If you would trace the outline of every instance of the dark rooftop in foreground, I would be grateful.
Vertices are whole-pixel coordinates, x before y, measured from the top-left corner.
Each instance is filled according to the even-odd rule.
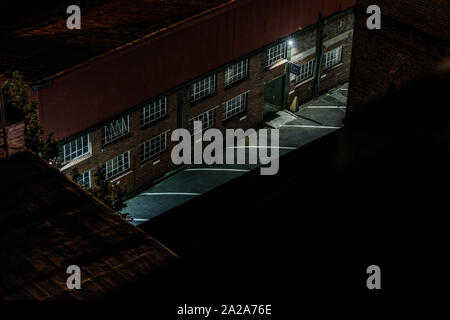
[[[10,161],[0,160],[0,240],[2,244],[0,258],[0,299],[70,299],[103,298],[114,294],[141,281],[153,281],[172,266],[177,265],[178,258],[159,242],[133,226],[85,192],[56,169],[51,167],[35,155],[25,152],[13,156]],[[81,269],[82,290],[67,290],[66,282],[69,275],[65,273],[69,265],[78,265]]]
[[[128,43],[228,2],[230,0],[134,0],[131,7],[129,0],[102,0],[80,1],[76,4],[81,7],[81,30],[67,30],[66,21],[69,16],[66,12],[67,7],[73,3],[69,1],[58,1],[54,0],[34,2],[11,0],[0,0],[0,74],[9,75],[13,70],[18,70],[24,75],[24,79],[29,82],[35,82],[51,76]]]

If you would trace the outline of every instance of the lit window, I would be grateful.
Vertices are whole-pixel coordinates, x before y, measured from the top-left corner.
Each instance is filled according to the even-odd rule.
[[[129,115],[122,117],[103,126],[102,135],[102,145],[105,145],[129,133]]]
[[[129,169],[130,167],[130,152],[128,151],[102,164],[102,168],[104,172],[106,180],[114,177]]]
[[[229,118],[246,110],[248,93],[244,93],[224,103],[224,120],[228,119]]]
[[[190,99],[192,103],[193,102],[207,96],[215,91],[216,75],[214,74],[210,76],[202,79],[203,80],[198,81],[191,86],[191,95]]]
[[[61,150],[62,163],[64,164],[89,153],[90,153],[90,138],[89,134],[86,134],[70,141],[61,146]]]
[[[342,61],[342,46],[327,52],[325,55],[325,65],[324,67],[325,69],[330,68],[338,64]]]
[[[152,138],[148,141],[140,145],[141,153],[141,162],[145,161],[162,152],[166,150],[167,146],[167,132],[166,132]]]
[[[314,58],[313,60],[307,62],[301,65],[300,66],[300,74],[299,76],[295,75],[291,78],[294,83],[298,83],[303,81],[313,76],[314,66],[314,60],[315,62]]]
[[[92,188],[91,187],[91,178],[90,171],[85,171],[87,172],[82,173],[78,179],[77,182],[80,186],[86,189]]]
[[[225,70],[225,86],[227,86],[244,78],[247,77],[248,73],[248,59],[245,59],[229,67]]]
[[[270,66],[274,64],[280,60],[286,58],[286,42],[283,42],[267,50],[267,66]]]
[[[140,125],[143,126],[156,120],[166,115],[167,113],[167,98],[165,97],[160,99],[159,99],[152,102],[143,107],[141,111],[140,118]]]
[[[189,130],[192,134],[196,133],[200,131],[200,132],[214,126],[215,122],[215,108],[212,109],[207,111],[189,120]],[[198,126],[194,127],[194,122],[201,122],[201,126]]]

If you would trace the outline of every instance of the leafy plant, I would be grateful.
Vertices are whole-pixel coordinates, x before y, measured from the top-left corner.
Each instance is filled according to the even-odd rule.
[[[128,213],[121,213],[122,210],[128,206],[125,202],[125,194],[119,186],[111,184],[110,182],[105,179],[104,170],[100,167],[98,167],[94,176],[95,186],[86,190],[113,210],[120,214],[122,217],[131,222],[134,220]],[[76,183],[80,176],[78,169],[73,169],[70,174],[72,178]]]
[[[12,74],[12,78],[5,81],[2,87],[3,96],[5,109],[5,113],[8,121],[14,122],[19,122],[23,120],[26,115],[29,104],[28,98],[29,96],[29,89],[27,84],[23,84],[22,77],[17,70]]]
[[[43,140],[44,130],[39,121],[38,110],[39,103],[35,100],[29,100],[29,86],[23,83],[22,77],[17,70],[12,75],[12,79],[4,81],[2,88],[5,106],[5,113],[9,121],[15,122],[24,121],[25,126],[24,131],[24,139],[27,150],[32,151],[48,161],[54,166],[59,167],[59,144],[57,140],[53,138],[53,133],[49,134],[46,140]]]

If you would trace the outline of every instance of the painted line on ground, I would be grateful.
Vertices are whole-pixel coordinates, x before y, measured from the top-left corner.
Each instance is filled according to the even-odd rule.
[[[311,109],[346,109],[346,106],[308,106],[304,108]]]
[[[143,219],[133,218],[133,221],[148,221],[151,219]]]
[[[232,147],[227,147],[227,149],[239,149],[252,148],[256,148],[256,149],[260,148],[264,149],[262,148],[280,149],[293,150],[297,149],[297,147],[285,147],[267,146],[230,146]]]
[[[251,170],[241,169],[230,169],[212,168],[193,168],[189,169],[185,169],[184,171],[223,171],[240,172],[248,172]]]
[[[343,127],[329,126],[321,126],[303,125],[283,125],[283,127],[300,128],[311,128],[328,129],[340,129]]]
[[[170,195],[175,195],[192,196],[197,196],[202,194],[200,193],[191,193],[173,192],[167,192],[165,193],[142,193],[139,195],[148,196],[153,196]]]

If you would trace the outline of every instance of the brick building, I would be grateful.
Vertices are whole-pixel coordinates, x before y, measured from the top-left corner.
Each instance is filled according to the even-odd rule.
[[[94,1],[91,7],[82,10],[82,30],[70,31],[65,28],[65,18],[33,16],[11,26],[5,41],[10,44],[0,61],[0,73],[7,74],[17,68],[32,86],[34,97],[40,101],[40,119],[47,133],[54,132],[61,143],[62,172],[69,174],[75,168],[81,173],[79,184],[91,187],[95,169],[103,166],[107,179],[118,184],[127,192],[137,190],[176,168],[169,156],[174,143],[169,138],[175,128],[186,128],[192,131],[193,120],[201,120],[204,128],[250,128],[262,124],[265,104],[270,104],[280,109],[288,108],[296,96],[301,104],[342,82],[348,81],[353,33],[353,0],[314,1],[305,0],[169,1],[152,0],[136,2],[137,8],[129,9],[130,5],[121,0],[102,3]],[[292,75],[287,71],[290,61],[300,67],[300,76]],[[20,54],[14,50],[34,50],[36,57]],[[35,46],[38,41],[45,42],[48,46]]]
[[[349,87],[348,106],[347,117],[352,117],[354,113],[368,104],[384,97],[392,90],[398,90],[413,80],[428,75],[441,63],[450,56],[450,29],[445,27],[450,24],[450,2],[445,0],[409,0],[397,1],[381,0],[376,3],[381,8],[381,30],[369,30],[366,26],[367,17],[366,8],[373,3],[367,0],[359,0],[354,8],[355,18],[355,28],[353,56]]]

